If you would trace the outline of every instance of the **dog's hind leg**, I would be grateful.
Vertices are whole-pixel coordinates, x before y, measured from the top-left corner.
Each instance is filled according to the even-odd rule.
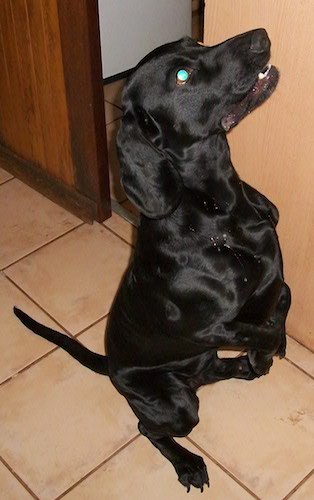
[[[142,435],[148,438],[153,445],[171,462],[177,473],[179,482],[186,487],[189,493],[191,485],[197,488],[200,488],[203,493],[205,483],[209,487],[209,479],[206,466],[202,458],[179,445],[172,437],[161,437],[149,432],[140,421],[138,428]]]
[[[114,382],[127,399],[130,406],[139,420],[139,429],[142,434],[149,439],[154,446],[171,462],[177,473],[179,481],[189,490],[192,485],[202,490],[208,482],[207,470],[202,458],[188,451],[178,444],[173,437],[186,437],[199,422],[198,413],[199,401],[195,391],[186,378],[182,379],[176,373],[152,371],[137,369],[127,371],[124,375],[118,374]]]

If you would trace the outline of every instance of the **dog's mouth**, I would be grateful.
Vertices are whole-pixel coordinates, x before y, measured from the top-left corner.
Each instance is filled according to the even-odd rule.
[[[221,121],[221,125],[226,132],[238,124],[240,120],[250,113],[267,99],[272,94],[276,87],[279,79],[279,72],[275,66],[268,64],[258,75],[256,80],[252,88],[244,98],[239,102],[233,105],[231,110]]]

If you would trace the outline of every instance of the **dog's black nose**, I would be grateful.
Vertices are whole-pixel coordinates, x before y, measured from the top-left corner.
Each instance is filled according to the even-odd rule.
[[[253,53],[260,54],[268,51],[270,47],[270,41],[267,34],[266,30],[262,29],[259,29],[254,31],[251,40],[250,49]]]

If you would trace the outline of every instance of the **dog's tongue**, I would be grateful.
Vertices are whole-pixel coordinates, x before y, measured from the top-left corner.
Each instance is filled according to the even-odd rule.
[[[279,79],[279,73],[276,67],[268,65],[264,72],[259,73],[258,77],[251,91],[247,94],[243,100],[233,106],[231,112],[222,119],[221,124],[223,128],[226,132],[239,123],[239,121],[261,104],[270,96],[275,89]]]

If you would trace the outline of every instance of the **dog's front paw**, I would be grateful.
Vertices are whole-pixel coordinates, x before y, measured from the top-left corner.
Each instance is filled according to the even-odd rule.
[[[260,376],[268,374],[271,367],[273,363],[273,358],[257,351],[248,351],[248,359],[253,371],[258,375],[256,376]]]
[[[190,490],[191,486],[201,489],[201,492],[203,492],[205,483],[209,488],[209,479],[206,466],[202,457],[196,455],[192,453],[189,453],[188,457],[187,457],[175,465],[175,468],[178,475],[178,479],[181,484],[187,488],[187,492],[191,491]]]
[[[237,373],[234,378],[238,378],[246,380],[254,380],[254,379],[259,377],[260,375],[254,371],[247,355],[243,356],[241,356],[236,359],[237,363],[238,361]]]

